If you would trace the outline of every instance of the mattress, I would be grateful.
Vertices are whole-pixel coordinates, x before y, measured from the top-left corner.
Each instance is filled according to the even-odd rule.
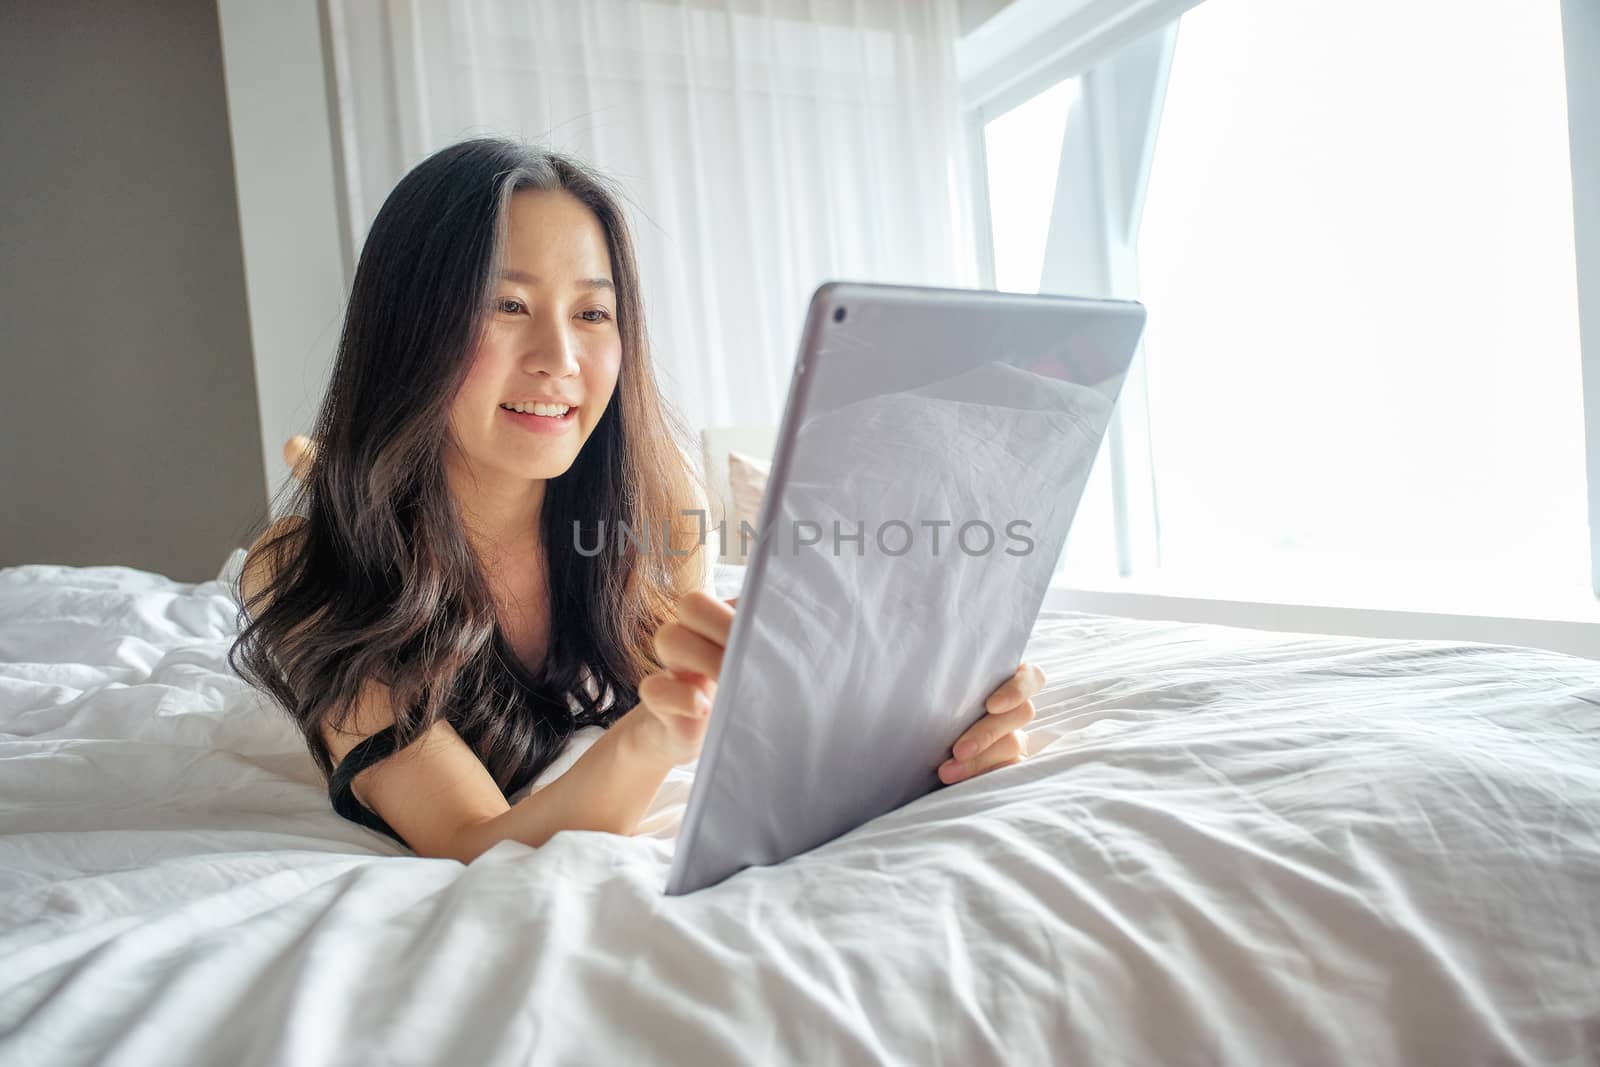
[[[470,864],[420,857],[332,813],[320,778],[291,722],[226,667],[237,618],[225,584],[243,557],[234,552],[216,580],[191,585],[126,567],[21,566],[0,571],[0,1064],[350,1063],[983,1064],[1572,1064],[1600,1062],[1600,663],[1521,647],[1290,634],[1050,611],[1037,620],[1027,655],[1049,675],[1025,761],[932,794],[804,855],[681,898],[661,894],[694,765],[672,771],[637,836],[564,831],[538,849],[503,841]],[[546,775],[557,775],[595,735],[587,734]],[[740,572],[723,566],[717,581],[730,596]]]

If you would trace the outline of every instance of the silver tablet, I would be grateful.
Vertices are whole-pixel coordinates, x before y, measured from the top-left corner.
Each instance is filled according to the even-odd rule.
[[[745,537],[749,561],[666,891],[676,895],[712,885],[746,867],[783,862],[940,787],[937,770],[962,732],[982,716],[984,698],[1013,673],[1023,653],[1145,323],[1139,303],[996,292],[829,282],[811,300],[766,493],[754,528],[725,528],[723,540]]]

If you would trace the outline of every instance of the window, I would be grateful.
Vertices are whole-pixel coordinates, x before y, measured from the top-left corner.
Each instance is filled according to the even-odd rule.
[[[1141,295],[1152,311],[1146,341],[1150,420],[1164,569],[1345,575],[1366,570],[1437,581],[1584,585],[1588,571],[1581,378],[1560,13],[1557,2],[1483,0],[1467,5],[1388,0],[1208,0],[1181,19],[1137,247]]]
[[[985,173],[994,258],[995,289],[1032,293],[1039,292],[1049,220],[1056,189],[1064,136],[1072,112],[1081,105],[1082,80],[1071,77],[983,124]],[[1092,470],[1057,572],[1072,580],[1112,578],[1117,573],[1114,503],[1108,449],[1103,445]]]
[[[996,287],[1073,292],[1140,298],[1151,312],[1143,348],[1118,406],[1123,445],[1112,463],[1103,447],[1063,563],[1069,581],[1119,571],[1153,589],[1245,597],[1287,589],[1304,595],[1358,589],[1369,605],[1473,612],[1470,596],[1542,589],[1587,597],[1590,576],[1576,272],[1560,3],[1492,0],[1462,6],[1437,0],[1207,0],[1170,24],[992,119],[980,108]],[[1102,241],[1045,239],[1061,213],[1110,219]],[[1155,547],[1132,565],[1116,544],[1143,536]],[[1147,512],[1126,499],[1149,491]],[[1404,599],[1373,603],[1373,590]]]
[[[1069,111],[1079,103],[1081,91],[1080,79],[1067,79],[984,125],[985,156],[994,247],[996,287],[1004,291],[1038,293],[1048,221],[1054,196],[1063,138]]]

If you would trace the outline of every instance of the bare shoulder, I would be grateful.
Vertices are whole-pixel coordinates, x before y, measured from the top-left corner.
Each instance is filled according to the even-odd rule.
[[[379,815],[418,855],[455,858],[468,863],[483,847],[475,827],[509,810],[506,798],[483,763],[447,720],[440,719],[399,751],[361,770],[350,782],[356,800]],[[363,681],[351,702],[323,720],[318,727],[334,766],[341,764],[357,744],[395,722],[391,688],[372,678]],[[278,569],[297,549],[297,535],[306,522],[301,516],[288,516],[271,524],[251,547],[241,570],[240,594],[257,617],[270,600],[269,586]]]
[[[293,546],[288,539],[299,534],[306,520],[302,516],[290,515],[275,521],[254,543],[249,550],[241,570],[240,590],[244,603],[249,606],[259,590],[268,585],[275,574],[280,552]]]
[[[351,791],[362,804],[379,815],[421,856],[454,858],[467,863],[482,849],[468,831],[508,811],[509,803],[479,758],[447,721],[440,719],[411,744],[361,771],[351,781]],[[321,729],[334,765],[340,764],[359,742],[394,722],[390,689],[371,679],[362,688],[358,699],[338,728],[326,722]]]
[[[333,764],[337,766],[354,747],[367,737],[394,723],[391,695],[388,687],[374,680],[368,680],[362,686],[357,698],[339,725],[325,720],[321,725],[321,731]],[[370,769],[352,780],[352,791],[363,804],[372,807],[365,793],[365,787],[372,776]]]

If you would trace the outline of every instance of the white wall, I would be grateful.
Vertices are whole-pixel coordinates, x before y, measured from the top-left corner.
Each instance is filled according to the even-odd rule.
[[[286,438],[310,429],[332,366],[347,288],[339,175],[330,79],[318,0],[277,0],[269,5],[243,0],[218,0],[224,63],[261,430],[261,444],[269,497],[282,486],[289,473],[280,453]]]

